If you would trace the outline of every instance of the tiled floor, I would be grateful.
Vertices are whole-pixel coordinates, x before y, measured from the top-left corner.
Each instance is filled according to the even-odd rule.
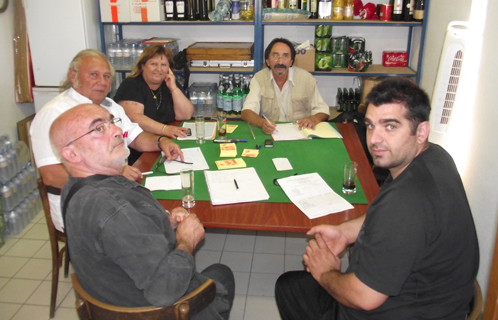
[[[204,240],[195,255],[198,271],[217,261],[226,264],[234,271],[236,282],[236,294],[230,320],[267,320],[280,319],[274,298],[274,284],[279,275],[285,271],[303,269],[302,254],[307,244],[307,239],[304,234],[276,232],[264,232],[218,229],[208,229]],[[49,308],[51,277],[51,256],[49,239],[44,216],[40,212],[20,235],[7,237],[5,245],[0,250],[0,320],[45,320],[49,319]],[[69,277],[64,279],[61,271],[55,319],[69,320],[78,319],[74,307],[74,295]]]

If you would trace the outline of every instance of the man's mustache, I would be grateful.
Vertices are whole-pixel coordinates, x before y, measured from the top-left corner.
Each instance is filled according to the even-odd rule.
[[[287,66],[283,64],[277,64],[276,63],[275,68],[287,68]]]

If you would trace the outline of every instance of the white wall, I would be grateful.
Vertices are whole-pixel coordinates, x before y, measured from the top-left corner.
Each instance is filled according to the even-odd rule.
[[[18,140],[16,123],[28,116],[34,114],[34,108],[33,103],[27,103],[19,104],[15,102],[14,69],[14,51],[13,47],[14,27],[14,17],[13,2],[18,0],[12,0],[5,12],[0,14],[0,64],[0,135],[4,134],[8,134],[13,142]]]
[[[474,128],[468,133],[471,135],[470,150],[467,157],[467,164],[462,177],[474,217],[479,240],[481,258],[478,279],[484,294],[486,294],[494,246],[497,222],[498,198],[496,192],[496,182],[498,178],[498,166],[496,160],[498,156],[498,144],[495,138],[498,134],[498,129],[495,123],[498,116],[498,110],[495,106],[497,101],[496,90],[498,88],[496,56],[498,49],[494,34],[498,27],[498,20],[493,16],[498,8],[498,1],[488,0],[488,8],[481,8],[487,14],[481,18],[486,19],[481,65],[478,72],[477,94],[473,105],[468,106],[470,112],[474,112]],[[433,0],[430,4],[428,27],[422,74],[421,85],[428,93],[432,93],[443,41],[447,25],[450,21],[457,20],[469,21],[472,0]],[[466,130],[466,126],[462,126],[461,130]]]

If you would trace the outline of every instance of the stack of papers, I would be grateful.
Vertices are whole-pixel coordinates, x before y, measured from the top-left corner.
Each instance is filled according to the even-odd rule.
[[[334,192],[318,173],[311,173],[309,174],[297,175],[284,178],[278,179],[279,184],[292,202],[304,213],[311,219],[321,217],[333,213],[339,212],[354,208],[350,203]]]
[[[256,171],[254,168],[250,167],[251,168],[236,169],[224,171],[204,171],[205,178],[212,204],[217,205],[250,202],[268,200],[269,196]]]
[[[218,169],[221,170],[227,169],[242,168],[246,167],[246,164],[244,160],[240,158],[235,158],[237,159],[223,160],[215,161],[215,165],[216,164]]]
[[[213,140],[215,139],[216,133],[217,123],[215,122],[205,122],[205,140]],[[184,122],[182,126],[182,127],[189,128],[191,131],[191,135],[186,137],[178,137],[177,140],[196,140],[196,129],[195,122]]]
[[[298,124],[292,123],[277,124],[276,129],[272,136],[275,141],[306,140],[304,139],[319,138],[343,138],[328,122],[321,122],[315,126],[315,130],[308,129],[304,128],[300,130]]]
[[[164,161],[164,167],[166,174],[173,174],[180,173],[180,169],[187,168],[195,170],[193,171],[205,170],[209,169],[207,162],[201,151],[200,147],[193,148],[186,148],[182,149],[184,157],[184,162],[189,162],[185,163],[180,162],[180,156],[176,160],[178,161]],[[188,163],[193,163],[189,165]]]

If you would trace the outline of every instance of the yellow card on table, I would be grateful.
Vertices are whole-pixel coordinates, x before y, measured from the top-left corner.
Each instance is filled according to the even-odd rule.
[[[242,168],[246,167],[246,164],[243,159],[239,158],[235,159],[223,160],[215,161],[215,163],[219,170],[227,169]]]
[[[258,156],[259,154],[259,150],[255,149],[244,149],[244,150],[241,156],[244,157],[252,157],[254,158]]]
[[[235,157],[237,156],[237,152],[236,145],[235,143],[224,143],[220,144],[220,157]]]
[[[227,131],[227,133],[233,133],[238,126],[239,125],[232,125],[228,124],[226,129]]]

